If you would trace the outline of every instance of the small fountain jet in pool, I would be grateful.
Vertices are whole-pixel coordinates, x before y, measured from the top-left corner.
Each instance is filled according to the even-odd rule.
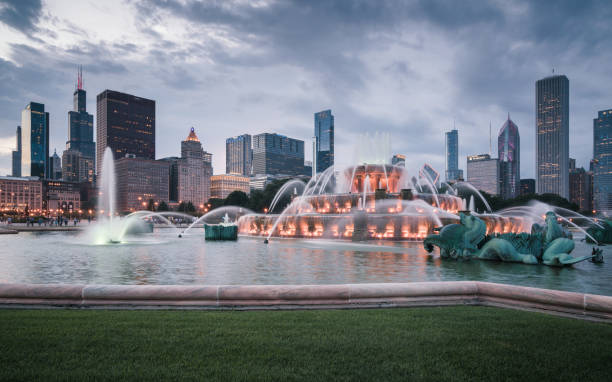
[[[153,231],[153,218],[169,225],[174,226],[166,216],[174,216],[183,219],[195,219],[192,217],[183,213],[169,212],[138,211],[122,218],[116,216],[116,181],[113,154],[111,149],[107,147],[104,153],[99,183],[98,218],[96,222],[87,230],[93,244],[99,245],[123,243],[126,235],[130,235],[146,233]]]

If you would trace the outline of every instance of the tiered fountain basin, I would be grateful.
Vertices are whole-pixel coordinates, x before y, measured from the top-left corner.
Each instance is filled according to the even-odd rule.
[[[355,239],[356,228],[360,236],[357,240],[370,240],[383,239],[401,241],[421,241],[435,229],[447,224],[458,222],[457,210],[446,209],[425,202],[431,195],[418,194],[415,200],[401,200],[397,194],[387,194],[386,199],[376,199],[374,194],[368,194],[367,208],[363,209],[356,205],[357,195],[332,195],[305,197],[299,202],[300,206],[295,213],[271,214],[251,214],[241,217],[238,222],[240,235],[296,238]],[[531,224],[525,219],[517,217],[509,217],[483,214],[479,215],[487,224],[487,233],[529,232]],[[439,195],[441,205],[447,204],[453,206],[461,199],[447,195]]]
[[[238,222],[240,235],[275,237],[341,239],[358,241],[369,240],[420,241],[443,225],[458,222],[458,212],[467,207],[464,199],[454,195],[429,193],[417,191],[414,178],[410,178],[404,168],[390,165],[364,165],[350,167],[336,174],[330,169],[306,185],[302,195],[294,194],[288,207],[281,214],[249,214],[241,217]],[[490,214],[478,215],[487,223],[487,233],[529,232],[531,228],[531,219]],[[329,192],[330,187],[337,192]]]

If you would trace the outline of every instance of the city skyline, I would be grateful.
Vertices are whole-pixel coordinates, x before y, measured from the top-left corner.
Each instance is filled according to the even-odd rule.
[[[429,163],[440,172],[444,169],[444,131],[450,130],[454,118],[461,138],[459,163],[465,163],[466,156],[486,151],[488,125],[501,126],[508,111],[523,133],[521,175],[527,178],[535,177],[531,158],[535,158],[534,137],[533,82],[551,73],[553,66],[571,80],[570,155],[586,168],[591,155],[592,115],[611,106],[612,90],[601,84],[608,83],[612,73],[601,64],[612,53],[596,47],[610,44],[609,26],[603,29],[595,20],[605,20],[610,11],[594,3],[582,4],[578,12],[563,3],[552,12],[566,32],[542,39],[550,24],[536,17],[543,11],[538,5],[518,2],[502,5],[465,3],[461,7],[411,4],[350,7],[316,4],[306,10],[321,28],[314,34],[302,33],[304,41],[284,41],[286,28],[310,29],[311,24],[296,16],[305,9],[299,4],[236,5],[234,9],[204,5],[147,2],[103,5],[104,14],[91,13],[92,5],[84,2],[73,8],[59,2],[37,6],[18,2],[10,6],[17,11],[0,10],[0,61],[7,80],[0,85],[5,98],[0,103],[0,174],[10,174],[15,127],[20,124],[18,113],[30,101],[44,103],[51,119],[50,151],[62,149],[67,136],[65,130],[76,66],[83,63],[86,91],[95,95],[108,88],[157,100],[157,158],[174,155],[176,143],[171,140],[192,125],[202,132],[207,150],[215,154],[213,166],[217,172],[223,169],[226,137],[268,131],[302,139],[310,147],[313,112],[331,107],[338,122],[336,129],[336,163],[351,157],[355,135],[374,128],[393,136],[393,152],[407,154],[407,167],[416,172],[422,163]],[[140,20],[127,30],[107,33],[111,26],[134,20],[140,7],[148,7],[156,19],[173,26],[173,31]],[[187,27],[174,27],[176,22],[209,31],[207,39],[198,33],[182,42]],[[302,56],[294,47],[297,43],[320,49],[318,56]],[[275,15],[283,15],[284,21],[268,32],[261,23]],[[205,16],[206,12],[227,16],[217,27]],[[350,36],[341,35],[329,26],[338,25],[356,32]],[[65,31],[68,22],[90,39]],[[418,142],[410,137],[424,131],[432,132]],[[38,15],[45,12],[54,16],[52,22]],[[245,26],[239,25],[243,16],[253,20]],[[488,29],[496,31],[496,38],[486,37]],[[96,110],[90,95],[87,109]],[[450,17],[458,11],[464,16],[459,20]],[[311,160],[311,149],[306,149],[306,160]],[[279,53],[288,58],[279,65]],[[121,42],[130,33],[130,44]],[[535,54],[546,50],[544,58]],[[170,54],[177,60],[168,62]]]

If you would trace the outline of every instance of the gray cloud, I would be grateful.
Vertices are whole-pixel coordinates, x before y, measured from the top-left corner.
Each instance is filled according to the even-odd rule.
[[[591,154],[592,120],[597,110],[612,107],[612,66],[611,8],[606,1],[560,1],[554,2],[500,1],[276,1],[268,4],[202,1],[139,0],[132,3],[134,10],[135,25],[144,38],[129,35],[115,41],[96,41],[86,26],[73,24],[53,14],[51,26],[38,26],[38,15],[47,11],[35,2],[15,2],[0,11],[0,21],[27,34],[35,44],[10,44],[12,60],[0,60],[0,137],[11,136],[22,107],[31,100],[45,102],[52,114],[52,142],[61,149],[66,138],[66,113],[70,106],[76,64],[84,64],[90,111],[95,109],[95,94],[107,88],[124,91],[155,99],[158,106],[158,157],[177,154],[180,139],[194,125],[207,150],[214,153],[215,172],[223,172],[225,137],[238,134],[274,131],[306,140],[312,136],[313,113],[331,107],[336,117],[338,156],[350,157],[357,134],[379,131],[391,133],[394,152],[405,153],[414,168],[427,161],[442,172],[444,164],[444,131],[452,127],[454,119],[460,131],[461,168],[465,166],[465,155],[488,152],[488,125],[492,122],[494,140],[508,112],[520,128],[522,148],[522,174],[527,177],[534,173],[534,81],[549,74],[553,67],[570,78],[572,153],[580,165],[587,165]],[[157,26],[169,26],[168,20],[176,17],[189,33],[185,42],[171,37]],[[48,41],[60,39],[64,31],[82,37],[70,45]]]
[[[0,5],[0,22],[4,23],[28,35],[36,31],[36,23],[40,16],[42,5],[40,0],[3,0]]]

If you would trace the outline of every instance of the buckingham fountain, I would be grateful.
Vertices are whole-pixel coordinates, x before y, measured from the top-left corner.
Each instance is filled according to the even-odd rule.
[[[177,229],[170,219],[177,218],[190,223],[189,227],[178,234],[179,238],[202,223],[207,240],[235,240],[237,235],[263,237],[266,244],[273,238],[347,241],[361,243],[372,241],[386,241],[391,242],[416,241],[423,242],[426,250],[431,253],[435,247],[439,247],[441,258],[498,260],[508,262],[560,266],[571,265],[588,259],[603,262],[602,250],[593,248],[592,254],[574,258],[569,254],[574,248],[573,236],[560,222],[584,234],[587,240],[597,243],[596,239],[574,221],[585,220],[593,226],[601,226],[594,221],[572,211],[564,210],[568,218],[556,214],[553,207],[540,203],[493,212],[482,194],[467,182],[439,185],[439,175],[426,163],[414,177],[404,167],[385,163],[388,152],[388,137],[375,137],[370,148],[355,164],[339,169],[333,166],[311,178],[308,183],[295,179],[287,182],[279,189],[270,206],[270,213],[258,214],[242,207],[229,206],[214,210],[196,219],[188,215],[174,212],[138,211],[119,218],[116,209],[116,182],[112,152],[107,148],[103,159],[98,208],[98,221],[88,229],[88,235],[93,244],[101,245],[125,243],[130,235],[153,232],[154,223],[162,223]],[[281,202],[288,199],[288,205],[281,211],[276,211]],[[481,207],[481,213],[477,212],[476,200]]]
[[[424,241],[425,248],[429,253],[437,245],[442,258],[465,259],[473,258],[558,266],[570,265],[588,259],[599,262],[603,261],[601,249],[593,249],[591,255],[575,258],[568,254],[575,248],[572,235],[565,227],[584,234],[588,241],[597,243],[596,239],[584,229],[583,225],[600,226],[595,220],[565,209],[535,202],[527,206],[509,208],[494,213],[481,193],[467,182],[439,185],[439,175],[426,163],[414,177],[405,167],[388,164],[388,137],[376,137],[371,141],[366,138],[367,145],[360,145],[360,154],[369,146],[368,151],[352,165],[341,168],[331,167],[311,178],[306,185],[298,179],[288,182],[279,190],[270,207],[270,214],[244,213],[237,221],[240,235],[264,237],[265,244],[275,238],[340,240],[364,243],[370,241]],[[276,204],[284,198],[291,200],[282,211],[275,212]],[[476,202],[482,207],[480,213],[476,211]]]

